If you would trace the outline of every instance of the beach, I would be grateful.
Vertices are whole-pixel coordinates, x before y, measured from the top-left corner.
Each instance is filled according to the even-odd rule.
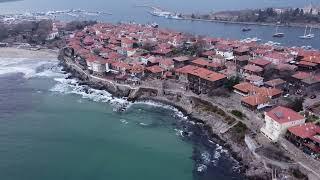
[[[17,48],[19,47],[6,47],[4,48],[0,48],[0,58],[16,58],[35,59],[46,59],[50,60],[51,59],[55,59],[56,61],[58,54],[58,50],[42,49],[36,50]]]

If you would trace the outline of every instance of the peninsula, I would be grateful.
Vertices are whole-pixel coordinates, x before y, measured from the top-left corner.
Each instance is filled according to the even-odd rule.
[[[320,178],[319,166],[320,148],[320,129],[319,122],[320,102],[319,97],[320,73],[320,51],[297,48],[278,47],[250,42],[195,36],[165,29],[160,29],[153,26],[134,24],[118,24],[98,23],[86,27],[81,30],[75,30],[66,35],[66,46],[60,50],[59,58],[65,70],[86,84],[95,88],[107,90],[115,96],[124,97],[131,101],[139,101],[152,100],[175,106],[187,114],[193,122],[206,129],[210,139],[221,138],[221,142],[232,150],[234,157],[240,161],[248,178],[271,179],[271,176],[282,177],[286,176],[295,179],[306,178],[304,174],[313,179]],[[125,110],[126,106],[118,109]]]
[[[8,21],[4,17],[1,27],[0,41],[2,57],[12,56],[9,54],[27,54],[31,57],[53,56],[60,49],[59,58],[64,69],[85,84],[98,89],[106,90],[116,96],[126,98],[131,101],[142,101],[151,100],[174,106],[189,116],[189,121],[203,129],[208,138],[230,149],[234,157],[239,161],[243,171],[249,179],[261,178],[268,179],[277,171],[277,177],[287,176],[298,179],[304,178],[306,174],[310,178],[319,178],[319,121],[320,104],[319,95],[320,73],[320,52],[316,50],[306,50],[302,48],[291,48],[267,45],[252,42],[191,35],[166,29],[160,29],[153,25],[97,23],[93,21],[76,21],[65,23],[48,19],[33,20],[17,19]],[[202,167],[197,168],[198,173],[202,173]],[[125,110],[125,106],[118,109],[120,111]],[[22,50],[16,51],[15,48],[28,50]],[[182,133],[188,138],[188,133]]]
[[[164,17],[169,19],[184,20],[209,21],[215,22],[232,23],[242,24],[247,25],[251,25],[255,24],[260,25],[271,25],[300,26],[304,26],[308,25],[319,29],[320,15],[319,7],[310,5],[303,8],[272,8],[274,7],[259,9],[230,10],[205,13],[194,13],[188,14],[176,13],[163,10],[159,8],[150,7],[154,10],[149,13],[155,16]]]

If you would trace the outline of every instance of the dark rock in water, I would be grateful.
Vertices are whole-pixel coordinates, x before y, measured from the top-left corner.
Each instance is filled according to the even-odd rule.
[[[79,81],[78,84],[81,86],[87,85],[87,83],[83,81]]]
[[[71,77],[70,75],[65,78],[66,79],[72,79],[72,75]]]
[[[185,131],[183,131],[182,134],[184,136],[189,136],[189,133]]]
[[[195,179],[212,179],[217,172],[217,168],[212,164],[205,164],[203,157],[202,156],[202,152],[208,152],[210,157],[214,157],[214,155],[216,148],[216,144],[223,145],[226,143],[220,139],[218,135],[213,134],[211,127],[207,125],[203,120],[194,118],[189,114],[188,120],[178,120],[174,122],[168,122],[178,129],[182,130],[183,140],[189,142],[191,142],[194,146],[192,158],[195,162],[194,173]],[[90,88],[102,90],[106,90],[114,96],[119,97],[128,97],[132,91],[132,89],[122,86],[113,86],[101,83],[94,82],[90,80],[90,78],[80,72],[68,68],[67,64],[62,63],[67,72],[71,73],[73,75],[69,77],[76,78],[80,80],[79,85],[85,85],[84,91],[89,94],[93,92],[90,89]],[[152,97],[158,95],[158,91],[153,89],[144,89],[137,93],[132,97],[132,100],[142,101],[146,100],[153,100]],[[150,128],[161,126],[168,123],[160,118],[157,122],[153,122],[146,127]],[[175,104],[165,101],[162,102],[156,99],[155,101],[173,106],[185,114],[187,113],[183,108],[175,106]],[[118,112],[126,111],[127,105],[120,105],[117,109]],[[150,97],[143,100],[143,95]],[[195,122],[190,124],[189,121]],[[204,163],[205,167],[201,168]],[[238,155],[232,154],[236,157]],[[200,168],[201,172],[198,171]],[[232,153],[232,151],[228,151]]]
[[[85,93],[89,94],[89,88],[87,87],[85,87],[84,90]]]

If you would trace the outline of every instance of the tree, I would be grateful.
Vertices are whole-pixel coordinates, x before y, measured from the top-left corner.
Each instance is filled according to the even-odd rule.
[[[233,86],[236,86],[234,85],[239,84],[240,80],[241,80],[239,76],[234,76],[236,77],[232,77],[229,79],[228,80],[225,84],[224,87],[230,91],[234,90],[233,89]]]
[[[287,106],[292,109],[296,111],[297,112],[299,112],[303,110],[303,105],[304,99],[302,98],[296,98],[292,100],[291,101]]]
[[[97,23],[96,21],[72,21],[68,23],[67,23],[65,27],[65,30],[70,31],[81,30],[87,26],[93,25]]]
[[[300,12],[300,9],[298,8],[296,8],[293,13],[293,16],[298,16]]]
[[[149,42],[147,42],[143,44],[141,48],[150,52],[151,50],[152,52],[155,48],[155,45]]]
[[[302,9],[300,9],[300,14],[298,15],[303,16],[304,14],[304,10]]]

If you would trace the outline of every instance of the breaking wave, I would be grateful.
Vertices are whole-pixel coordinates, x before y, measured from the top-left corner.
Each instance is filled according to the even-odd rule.
[[[10,74],[19,73],[24,74],[24,78],[29,79],[29,78],[45,76],[48,77],[54,77],[63,75],[58,71],[61,70],[58,66],[58,60],[46,60],[48,61],[42,60],[36,60],[21,58],[0,58],[0,75],[6,74]]]
[[[110,93],[104,90],[99,90],[88,87],[90,86],[84,85],[80,85],[77,79],[68,79],[63,77],[61,78],[54,78],[54,79],[57,83],[54,87],[49,90],[53,92],[58,92],[62,94],[74,94],[79,95],[83,98],[85,99],[89,99],[96,102],[102,102],[109,103],[114,106],[115,111],[120,107],[129,103],[126,99],[113,97]]]
[[[174,112],[174,116],[177,116],[175,117],[183,119],[185,120],[189,118],[182,113],[184,112],[182,112],[176,108],[170,105],[162,104],[164,103],[157,102],[150,100],[145,100],[147,101],[142,101],[136,102],[130,105],[136,104],[149,105],[149,106],[158,107],[171,110]]]

